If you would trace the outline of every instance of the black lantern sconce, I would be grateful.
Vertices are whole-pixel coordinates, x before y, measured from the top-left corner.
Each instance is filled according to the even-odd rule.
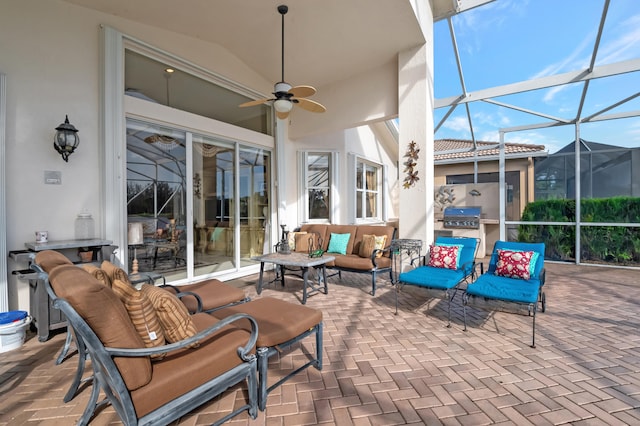
[[[56,150],[61,155],[65,162],[68,162],[68,158],[75,150],[79,144],[78,130],[73,125],[69,123],[68,116],[65,116],[65,122],[59,125],[56,129],[56,133],[54,137],[54,147]]]

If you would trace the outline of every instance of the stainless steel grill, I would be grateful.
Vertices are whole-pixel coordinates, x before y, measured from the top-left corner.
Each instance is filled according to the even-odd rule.
[[[444,209],[443,222],[443,227],[449,229],[479,229],[480,225],[481,211],[481,207],[472,206],[474,207],[448,207]]]

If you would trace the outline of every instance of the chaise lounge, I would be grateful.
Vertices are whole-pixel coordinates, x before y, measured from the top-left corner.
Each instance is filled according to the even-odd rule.
[[[468,285],[463,297],[463,306],[465,329],[467,321],[466,308],[470,306],[485,310],[505,312],[532,316],[532,342],[531,347],[535,348],[535,320],[539,304],[543,313],[546,309],[546,298],[543,289],[545,282],[545,271],[544,266],[545,244],[499,241],[495,243],[492,253],[488,270],[472,283]]]

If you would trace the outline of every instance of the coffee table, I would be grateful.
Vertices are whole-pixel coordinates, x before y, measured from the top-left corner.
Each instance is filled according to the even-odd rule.
[[[263,287],[263,275],[265,263],[272,263],[276,265],[280,268],[280,278],[283,287],[285,284],[285,270],[288,268],[300,268],[301,274],[303,281],[303,293],[302,304],[306,304],[307,297],[318,292],[328,294],[328,289],[326,275],[326,263],[333,261],[335,257],[326,254],[320,257],[314,258],[310,258],[307,254],[293,252],[289,254],[272,253],[251,258],[261,262],[259,279],[257,286],[257,293],[261,294]],[[322,271],[322,279],[316,284],[309,281],[309,269],[313,267],[321,267]]]

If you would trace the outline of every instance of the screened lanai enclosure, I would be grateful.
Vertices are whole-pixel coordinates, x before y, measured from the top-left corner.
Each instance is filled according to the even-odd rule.
[[[230,141],[226,141],[134,120],[127,120],[127,219],[129,230],[129,271],[134,270],[134,262],[140,272],[159,272],[172,281],[197,276],[207,276],[253,264],[251,257],[267,252],[270,244],[269,232],[271,153]],[[137,234],[132,229],[141,229],[142,238],[131,238]]]
[[[612,266],[640,267],[640,101],[640,40],[637,23],[640,18],[638,3],[630,0],[569,1],[560,3],[549,0],[518,2],[496,0],[437,22],[434,27],[435,45],[435,139],[465,139],[471,147],[446,154],[472,153],[473,159],[448,168],[441,182],[457,182],[464,176],[464,190],[456,188],[456,194],[482,193],[476,197],[458,197],[457,202],[480,203],[489,191],[477,185],[493,185],[495,197],[485,203],[499,208],[494,219],[500,224],[491,239],[542,241],[547,245],[546,257],[551,260]],[[535,145],[544,147],[533,156],[516,148]],[[572,11],[566,15],[558,12],[560,6]],[[494,155],[482,155],[490,148],[496,149]],[[544,23],[532,16],[546,18]]]

